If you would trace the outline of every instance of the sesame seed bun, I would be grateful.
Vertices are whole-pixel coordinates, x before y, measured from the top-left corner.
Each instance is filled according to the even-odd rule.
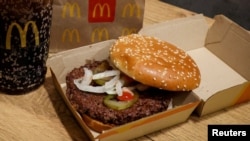
[[[153,37],[136,34],[130,34],[132,35],[123,36],[118,39],[112,46],[110,49],[110,59],[113,64],[124,73],[139,82],[143,84],[162,89],[166,90],[175,91],[189,91],[194,89],[198,87],[200,83],[200,72],[198,67],[194,61],[186,52],[167,42]]]

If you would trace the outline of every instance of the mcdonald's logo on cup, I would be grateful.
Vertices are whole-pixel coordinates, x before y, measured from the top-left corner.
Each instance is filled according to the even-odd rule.
[[[122,17],[126,17],[128,13],[128,16],[131,17],[135,15],[136,15],[137,18],[141,18],[141,13],[140,9],[137,4],[127,3],[129,4],[126,4],[123,8]]]
[[[39,44],[39,33],[36,23],[33,21],[29,21],[25,24],[24,29],[17,23],[15,22],[11,23],[9,27],[8,28],[6,38],[6,49],[11,49],[11,36],[13,28],[16,27],[19,33],[21,43],[21,47],[23,48],[26,47],[27,43],[26,44],[27,40],[26,38],[29,25],[31,25],[32,29],[33,32],[35,37],[34,36],[35,40],[35,45],[38,46]]]
[[[67,40],[65,39],[69,39],[70,42],[73,42],[73,39],[76,39],[76,42],[79,43],[80,41],[80,35],[78,30],[76,29],[65,29],[62,35],[62,42],[65,42]],[[68,38],[66,37],[70,37]]]
[[[115,12],[116,0],[105,0],[99,1],[89,0],[89,7],[88,21],[91,22],[113,22],[115,17]]]
[[[133,33],[137,33],[138,30],[135,28],[123,28],[121,36],[122,35],[123,36],[128,35]]]
[[[76,15],[79,19],[81,16],[81,10],[79,4],[75,2],[73,3],[68,3],[68,2],[64,4],[62,11],[62,18],[65,18],[66,16],[67,11],[69,11],[69,17],[75,17],[74,13],[75,15],[76,13]]]
[[[109,38],[109,34],[107,29],[105,28],[96,28],[92,31],[91,36],[91,41],[92,43],[98,41],[108,40]],[[97,36],[97,40],[95,40],[96,38]]]

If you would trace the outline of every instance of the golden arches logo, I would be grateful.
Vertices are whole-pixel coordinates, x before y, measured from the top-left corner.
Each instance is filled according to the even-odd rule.
[[[127,4],[123,7],[122,17],[126,17],[127,13],[127,11],[130,13],[128,13],[130,17],[134,16],[135,13],[138,19],[139,18],[141,17],[141,12],[139,7],[137,6],[139,5],[129,3]]]
[[[107,17],[111,17],[111,15],[110,6],[106,3],[105,2],[102,6],[100,3],[97,3],[94,7],[92,17],[95,18],[96,16],[96,12],[98,7],[100,11],[100,16],[102,17],[105,15],[103,14],[104,12],[105,7],[107,10]]]
[[[11,36],[13,28],[16,27],[18,29],[21,42],[21,47],[26,47],[26,38],[29,25],[33,26],[32,27],[33,32],[35,36],[35,45],[38,46],[39,44],[39,33],[36,23],[33,21],[28,21],[25,25],[23,30],[22,28],[19,24],[15,22],[11,24],[8,28],[6,38],[6,49],[11,49]]]
[[[137,31],[137,29],[135,28],[123,28],[122,33],[123,36],[128,35],[134,33],[138,32]]]
[[[76,10],[77,17],[80,18],[81,17],[81,13],[80,8],[78,4],[79,3],[73,2],[75,3],[68,3],[68,2],[64,4],[62,11],[62,18],[65,18],[66,16],[67,11],[69,11],[69,15],[70,17],[74,17],[74,11]]]
[[[107,29],[105,28],[97,28],[93,30],[91,34],[91,42],[95,42],[96,36],[97,36],[98,41],[107,40],[109,39],[109,34]]]
[[[76,40],[76,42],[78,42],[79,44],[80,40],[80,35],[78,30],[76,29],[65,29],[62,35],[62,42],[65,42],[67,38],[65,37],[70,37],[68,38],[70,42],[73,42],[74,36]]]

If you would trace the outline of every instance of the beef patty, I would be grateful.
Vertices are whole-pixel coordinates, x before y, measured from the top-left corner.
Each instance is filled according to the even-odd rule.
[[[153,114],[161,112],[167,110],[170,100],[170,96],[169,92],[154,88],[150,88],[147,90],[139,93],[139,99],[131,107],[124,110],[115,110],[107,107],[103,104],[104,98],[107,94],[100,94],[85,92],[78,89],[75,85],[73,81],[78,78],[84,76],[84,72],[83,68],[86,67],[92,69],[99,65],[102,61],[92,61],[92,62],[78,68],[74,68],[71,72],[67,73],[66,80],[67,87],[66,94],[69,100],[78,113],[82,115],[85,114],[96,120],[100,121],[106,124],[115,125],[120,125],[146,117]]]

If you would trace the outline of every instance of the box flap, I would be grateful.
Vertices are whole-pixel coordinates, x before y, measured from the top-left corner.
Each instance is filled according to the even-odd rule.
[[[226,89],[243,83],[247,81],[240,75],[221,60],[207,49],[204,47],[197,49],[188,52],[196,62],[199,67],[201,74],[201,82],[199,87],[194,90],[193,90],[202,100],[207,101],[210,97],[218,92]]]
[[[250,80],[250,48],[250,33],[229,19],[222,15],[218,15],[216,16],[215,17],[215,21],[213,25],[209,31],[208,32],[206,40],[206,44],[205,46],[212,52],[226,63],[240,74],[245,78],[248,80]]]
[[[244,82],[246,83],[239,84],[227,89],[222,90],[217,92],[206,100],[206,101],[201,102],[199,106],[198,106],[196,110],[200,116],[202,116],[210,113],[215,112],[222,109],[226,107],[231,107],[229,106],[235,105],[240,103],[245,102],[250,100],[250,83],[248,82]]]
[[[204,46],[206,34],[208,29],[208,25],[203,15],[199,14],[198,15],[182,18],[177,19],[160,23],[159,23],[145,27],[142,28],[139,33],[144,35],[153,36],[169,42],[186,51],[198,48]]]

